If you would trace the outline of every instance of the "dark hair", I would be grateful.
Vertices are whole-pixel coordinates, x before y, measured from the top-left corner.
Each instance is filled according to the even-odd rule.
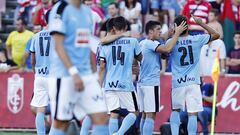
[[[157,21],[151,21],[153,20],[149,21],[148,21],[145,27],[145,33],[148,34],[149,34],[149,31],[154,29],[157,25],[161,25],[161,23]]]
[[[107,6],[110,7],[108,6],[113,5],[118,9],[119,7],[118,3],[114,2],[112,2]]]
[[[240,35],[240,31],[236,31],[235,33],[234,31],[234,37],[236,35]]]
[[[128,2],[128,0],[124,0],[125,2],[126,7],[129,8],[130,8],[130,6]],[[137,0],[133,0],[133,8],[136,6]]]
[[[179,16],[175,17],[174,22],[178,27],[183,21],[187,22],[187,17],[183,15],[177,15]],[[187,29],[180,34],[183,35],[187,33],[188,29]],[[187,25],[187,24],[186,23],[186,25]]]
[[[45,15],[44,17],[47,24],[49,23],[49,19],[50,11],[52,10],[48,10]]]
[[[213,8],[210,12],[214,13],[215,16],[219,16],[220,13],[219,12],[217,9]]]
[[[113,19],[113,23],[114,27],[118,30],[122,30],[126,29],[127,23],[126,19],[124,17],[120,16],[117,17]]]
[[[106,23],[107,32],[109,32],[113,29],[114,23],[114,18],[110,18],[112,19],[108,19]]]
[[[20,17],[16,19],[18,20],[16,21],[20,21],[21,20],[23,25],[27,26],[25,25],[27,25],[27,21],[22,17]]]

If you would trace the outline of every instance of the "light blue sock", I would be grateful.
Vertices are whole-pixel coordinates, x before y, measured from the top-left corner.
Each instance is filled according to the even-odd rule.
[[[197,116],[192,115],[194,116],[189,116],[188,123],[188,127],[187,125],[188,131],[188,135],[196,135],[197,129]]]
[[[94,124],[93,129],[92,135],[108,135],[108,126],[106,125],[95,125]]]
[[[35,119],[35,123],[37,131],[37,135],[45,135],[46,132],[45,127],[45,122],[44,118],[45,114],[41,112],[37,112]]]
[[[140,125],[140,135],[143,135],[143,128],[145,120],[146,119],[141,118]]]
[[[119,134],[117,135],[124,135],[127,130],[135,123],[136,119],[136,115],[134,113],[130,113],[123,119],[122,124],[120,128],[117,133]]]
[[[152,135],[153,134],[154,126],[154,120],[151,118],[146,118],[144,124],[143,131],[143,135]]]
[[[65,135],[65,132],[59,129],[52,127],[51,128],[49,135]]]
[[[174,110],[171,114],[170,118],[170,122],[171,130],[172,135],[179,135],[180,118],[179,113],[180,112],[175,111]]]
[[[92,122],[89,116],[86,116],[83,121],[81,128],[80,135],[88,135],[89,133],[90,128],[92,124]]]
[[[114,118],[110,118],[109,123],[109,134],[111,135],[116,132],[117,132],[119,127],[118,126],[118,119]]]

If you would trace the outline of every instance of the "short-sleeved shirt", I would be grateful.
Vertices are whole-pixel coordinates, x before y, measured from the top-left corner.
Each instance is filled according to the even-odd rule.
[[[7,46],[11,46],[12,50],[11,52],[12,54],[13,61],[19,66],[21,66],[24,56],[25,52],[25,48],[28,41],[33,35],[34,34],[30,31],[26,30],[24,32],[20,33],[17,31],[15,31],[11,32],[7,39],[6,44]]]
[[[53,11],[51,11],[50,16],[50,25],[49,29],[51,30],[51,34],[58,33],[63,34],[65,38],[64,39],[64,48],[66,51],[73,65],[76,66],[81,76],[82,75],[87,75],[92,73],[91,62],[90,58],[91,56],[91,50],[89,44],[89,40],[92,33],[92,27],[93,23],[92,18],[92,12],[90,8],[85,5],[81,5],[80,8],[77,8],[72,5],[65,2],[65,8],[63,9],[62,10],[61,14],[55,14],[59,11],[61,7],[62,3],[56,3],[60,5],[59,6],[58,8],[53,7]],[[54,50],[51,57],[51,67],[50,65],[51,71],[51,75],[58,77],[70,76],[67,69]]]
[[[208,44],[211,44],[209,45],[204,45],[201,50],[200,58],[200,62],[201,68],[200,66],[201,71],[201,75],[206,76],[211,76],[212,68],[214,63],[214,59],[216,58],[217,51],[219,47],[220,51],[220,59],[225,59],[226,57],[226,50],[224,42],[220,39],[216,39],[218,40],[215,40]]]
[[[120,9],[123,9],[124,11],[124,15],[123,16],[128,20],[133,17],[136,16],[136,12],[142,11],[141,10],[141,4],[138,2],[136,2],[136,4],[134,8],[129,9],[126,5],[125,1],[122,1],[120,4]]]
[[[135,56],[138,56],[141,52],[140,45],[139,47],[137,39],[133,38],[121,38],[107,45],[103,46],[100,52],[100,56],[101,60],[105,60],[106,64],[106,73],[104,89],[106,90],[121,91],[125,91],[129,92],[130,91],[134,91],[134,87],[132,79],[132,67],[133,61]]]
[[[30,54],[29,55],[27,59],[26,60],[26,65],[28,69],[32,69],[32,64],[31,63],[32,59],[31,55],[30,50],[32,39],[33,38],[30,38],[26,45],[25,52],[26,53]]]
[[[50,31],[46,30],[39,31],[41,32],[36,33],[32,39],[30,50],[30,52],[35,53],[36,62],[35,67],[35,75],[45,77],[43,76],[48,76],[50,69],[50,58],[51,48],[54,43],[51,36],[50,35]]]
[[[143,56],[144,56],[141,62],[140,71],[140,75],[139,84],[145,86],[159,86],[160,84],[160,54],[157,52],[156,51],[157,47],[161,44],[157,41],[149,40],[150,39],[145,39],[140,42],[140,44]]]
[[[204,34],[200,35],[197,35],[193,36],[189,35],[184,37],[179,37],[176,44],[171,53],[171,57],[172,75],[172,88],[175,88],[182,87],[194,84],[200,84],[200,53],[202,46],[207,44],[208,43],[210,39],[210,35],[208,34]]]
[[[227,57],[232,59],[236,59],[240,60],[240,49],[234,49],[234,48],[230,50]],[[233,74],[240,74],[240,65],[236,66],[229,66],[229,70],[228,73]]]

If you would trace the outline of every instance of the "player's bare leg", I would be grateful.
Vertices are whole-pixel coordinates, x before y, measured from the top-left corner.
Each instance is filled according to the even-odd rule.
[[[56,120],[56,118],[53,122],[49,135],[57,135],[55,134],[60,135],[65,135],[65,133],[67,130],[69,126],[69,121],[64,121]]]
[[[103,113],[97,113],[91,114],[89,115],[92,121],[93,125],[93,131],[92,135],[108,135],[108,129],[107,131],[108,127],[107,125],[108,123],[108,116],[106,112],[101,112]]]

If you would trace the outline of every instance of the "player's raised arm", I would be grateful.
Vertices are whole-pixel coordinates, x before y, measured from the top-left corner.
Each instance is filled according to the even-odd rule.
[[[220,34],[206,24],[204,23],[203,23],[202,19],[196,17],[192,15],[191,15],[195,22],[206,30],[207,30],[207,31],[210,35],[211,37],[209,41],[210,42],[219,38],[220,38]]]
[[[173,36],[169,41],[169,42],[166,43],[166,45],[161,45],[156,48],[156,51],[160,53],[167,53],[171,52],[171,51],[176,44],[178,38],[182,33],[183,32],[187,29],[187,25],[186,22],[182,22],[179,26],[175,26],[175,34]]]

